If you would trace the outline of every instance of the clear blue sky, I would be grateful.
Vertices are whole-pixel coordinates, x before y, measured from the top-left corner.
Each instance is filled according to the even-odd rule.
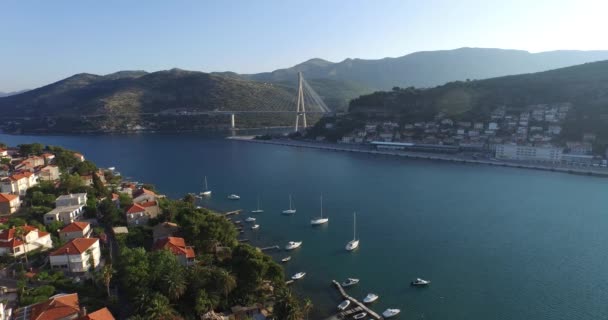
[[[370,59],[400,56],[416,51],[459,48],[464,46],[521,49],[534,52],[561,49],[576,49],[580,50],[607,49],[608,0],[516,0],[510,1],[476,0],[342,0],[280,0],[152,1],[8,0],[0,3],[0,92],[37,87],[80,72],[104,74],[120,70],[140,70],[153,71],[175,67],[204,71],[233,71],[241,73],[252,73],[288,67],[316,56],[336,62],[349,57]]]

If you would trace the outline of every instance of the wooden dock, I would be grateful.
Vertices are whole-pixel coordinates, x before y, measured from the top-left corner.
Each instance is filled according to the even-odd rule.
[[[229,216],[234,215],[238,215],[244,210],[238,209],[240,210],[236,210],[224,213],[224,216],[228,217]]]
[[[277,245],[273,245],[275,246],[272,246],[260,248],[261,251],[276,250],[280,249],[281,248]]]
[[[365,305],[361,302],[347,294],[344,289],[338,281],[332,280],[332,282],[336,287],[339,291],[343,298],[351,301],[351,304],[355,305],[356,307],[343,312],[338,315],[343,315],[344,317],[352,314],[352,313],[365,312],[367,313],[369,317],[379,320],[383,318]],[[352,310],[356,310],[354,309],[358,310],[351,313],[346,314],[344,314]]]

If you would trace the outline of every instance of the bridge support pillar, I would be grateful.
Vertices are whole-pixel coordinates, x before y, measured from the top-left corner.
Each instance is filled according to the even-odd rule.
[[[231,128],[234,129],[235,129],[235,114],[233,113],[229,116],[231,116]]]

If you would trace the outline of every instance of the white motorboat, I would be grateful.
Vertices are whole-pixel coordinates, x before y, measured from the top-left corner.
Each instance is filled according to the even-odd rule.
[[[414,286],[426,286],[430,284],[432,282],[430,281],[419,278],[416,278],[415,280],[411,282],[411,285]]]
[[[305,272],[300,272],[295,274],[290,278],[293,280],[298,280],[303,278],[306,274]]]
[[[283,210],[282,213],[286,215],[288,215],[295,214],[297,210],[292,207],[292,197],[293,196],[289,195],[289,209]]]
[[[347,280],[341,283],[342,287],[349,287],[358,284],[360,280],[355,278],[347,278]]]
[[[249,217],[244,220],[247,222],[255,222],[256,220],[257,219],[253,217]]]
[[[282,259],[281,258],[281,262],[285,263],[291,260],[291,256],[288,256]]]
[[[212,192],[212,191],[208,189],[207,181],[207,177],[205,175],[204,182],[204,191],[199,194],[202,196],[208,197],[211,196]]]
[[[356,239],[356,213],[354,213],[353,216],[354,221],[353,228],[353,240],[349,241],[346,246],[346,250],[348,251],[352,251],[358,248],[359,246],[359,241],[360,240]]]
[[[346,309],[350,306],[351,302],[350,300],[344,300],[343,302],[339,304],[337,308],[338,308],[338,310],[342,311]]]
[[[260,225],[258,224],[254,224],[251,228],[252,230],[256,230],[260,228]]]
[[[353,316],[353,319],[364,319],[367,315],[367,313],[366,312],[363,312],[359,313]]]
[[[402,311],[399,309],[394,309],[388,308],[390,309],[386,309],[382,314],[384,318],[388,318],[393,317],[399,314]]]
[[[364,299],[363,300],[364,303],[372,303],[376,301],[379,297],[379,296],[373,293],[368,293]]]
[[[239,200],[240,198],[240,196],[236,194],[230,194],[227,198],[231,200]]]
[[[296,249],[300,247],[302,243],[302,241],[297,242],[291,241],[285,246],[286,251],[287,250],[291,250]]]
[[[260,205],[259,196],[257,199],[257,209],[250,211],[253,213],[262,213],[265,211],[262,209],[260,209]]]
[[[328,222],[329,220],[328,218],[324,218],[323,215],[323,206],[322,199],[323,201],[322,195],[320,199],[321,201],[321,208],[320,213],[321,213],[320,217],[318,217],[311,219],[311,225],[315,226],[324,224]]]

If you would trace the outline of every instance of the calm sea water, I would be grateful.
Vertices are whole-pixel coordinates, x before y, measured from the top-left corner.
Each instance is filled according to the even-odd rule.
[[[254,209],[259,196],[265,213],[255,215],[261,227],[259,231],[244,234],[256,245],[283,245],[290,240],[303,240],[303,247],[291,253],[292,260],[285,268],[288,276],[300,271],[308,272],[306,278],[293,285],[299,293],[312,298],[317,310],[315,318],[334,310],[339,300],[335,289],[330,286],[331,279],[360,278],[362,283],[348,291],[358,298],[371,291],[382,296],[373,308],[380,312],[388,307],[400,308],[407,319],[608,319],[608,179],[536,171],[388,158],[237,142],[195,134],[149,134],[124,136],[20,136],[0,135],[0,141],[10,144],[37,142],[60,145],[80,151],[101,166],[114,166],[126,176],[154,184],[165,194],[174,197],[202,190],[203,175],[207,177],[214,196],[205,205],[223,209]],[[352,214],[356,210],[360,249],[348,254],[343,247],[352,237]],[[319,214],[319,195],[324,197],[324,212],[331,219],[328,225],[318,228],[309,226],[310,218]],[[433,280],[429,288],[412,288],[408,284],[415,276]],[[292,194],[297,212],[294,216],[281,216],[280,211],[288,207],[288,194]],[[226,200],[229,193],[241,194],[241,201]],[[279,260],[285,252],[272,253]]]

